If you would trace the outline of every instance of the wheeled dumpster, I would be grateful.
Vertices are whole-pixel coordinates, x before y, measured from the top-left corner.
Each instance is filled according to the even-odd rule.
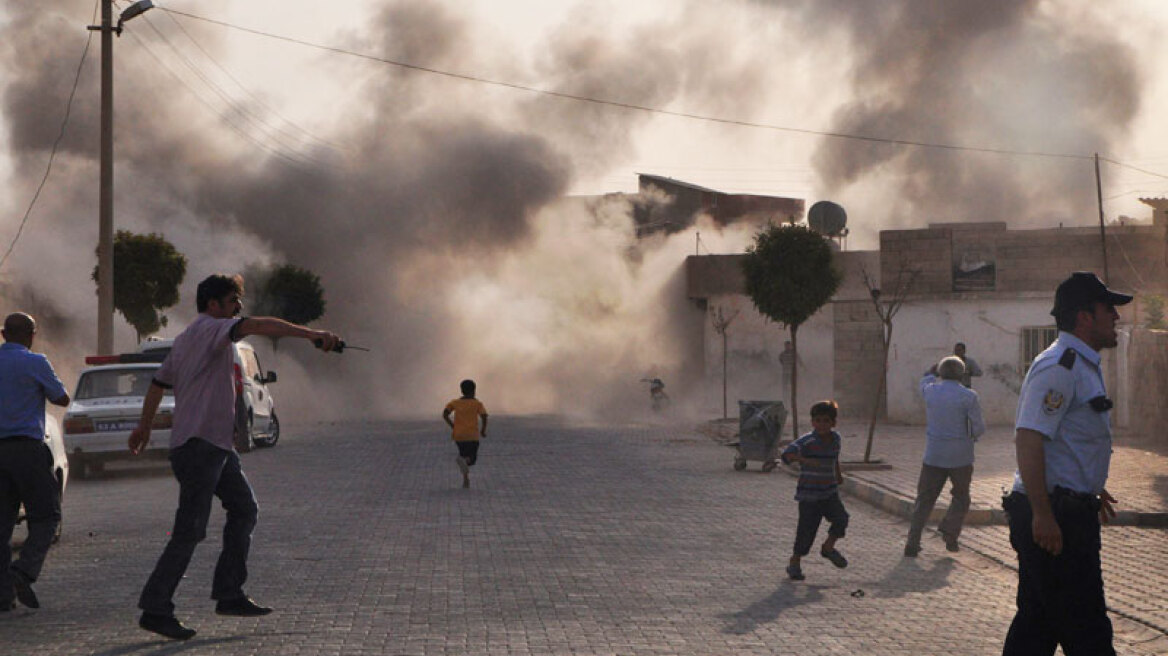
[[[748,461],[762,461],[762,471],[768,472],[774,469],[778,463],[780,437],[787,413],[784,403],[777,401],[747,401],[739,400],[739,438],[733,467],[736,471],[746,470]]]

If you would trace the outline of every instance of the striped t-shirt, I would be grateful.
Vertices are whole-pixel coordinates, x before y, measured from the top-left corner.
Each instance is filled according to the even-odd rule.
[[[830,439],[820,437],[816,432],[812,431],[799,438],[786,447],[782,453],[784,463],[787,455],[797,453],[803,457],[800,474],[797,485],[795,499],[799,501],[812,501],[826,499],[838,493],[838,481],[836,475],[836,469],[842,442],[840,435],[832,430]]]

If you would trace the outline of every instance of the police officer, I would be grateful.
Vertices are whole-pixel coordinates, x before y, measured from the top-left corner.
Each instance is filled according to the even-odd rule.
[[[1131,302],[1132,296],[1112,291],[1091,272],[1076,272],[1057,287],[1053,312],[1059,332],[1057,340],[1034,360],[1021,389],[1016,421],[1016,450],[1018,465],[1012,493],[1002,501],[1009,518],[1011,543],[1019,558],[1019,583],[1016,614],[1005,641],[1003,655],[1052,655],[1059,644],[1066,654],[1114,655],[1112,628],[1105,606],[1100,558],[1100,523],[1114,516],[1115,499],[1105,490],[1112,446],[1109,417],[1112,402],[1107,398],[1100,363],[1100,350],[1117,346],[1117,307]]]
[[[38,608],[39,603],[31,585],[37,580],[60,520],[60,503],[57,484],[52,472],[53,456],[45,441],[45,399],[58,406],[68,406],[69,396],[45,356],[30,351],[36,331],[35,320],[29,314],[13,313],[5,318],[2,333],[5,343],[0,346],[0,613],[14,608],[14,597],[27,607]],[[25,505],[28,535],[18,559],[12,563],[10,542],[20,503]]]

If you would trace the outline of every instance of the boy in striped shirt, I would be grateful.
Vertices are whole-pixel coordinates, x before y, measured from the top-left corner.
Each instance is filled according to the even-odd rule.
[[[828,400],[813,404],[810,414],[814,430],[796,440],[786,447],[780,456],[784,463],[799,462],[801,466],[795,498],[799,503],[799,516],[793,553],[786,571],[791,580],[805,579],[801,569],[801,558],[809,553],[822,519],[826,518],[829,523],[828,536],[821,547],[820,554],[838,568],[847,567],[847,560],[833,545],[845,535],[849,517],[839,496],[838,488],[842,481],[842,472],[838,463],[842,437],[834,430],[838,414],[838,403]]]

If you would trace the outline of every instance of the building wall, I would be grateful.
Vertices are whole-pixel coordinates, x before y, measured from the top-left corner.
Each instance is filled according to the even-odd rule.
[[[1131,332],[1127,362],[1129,369],[1128,407],[1130,414],[1130,430],[1141,437],[1158,441],[1162,444],[1168,444],[1168,396],[1168,331],[1138,329]]]
[[[882,373],[883,337],[882,324],[870,299],[855,301],[842,301],[834,303],[833,339],[835,354],[834,383],[834,398],[839,402],[841,414],[846,417],[870,417],[875,403],[878,418],[887,415],[887,392],[876,398]]]

